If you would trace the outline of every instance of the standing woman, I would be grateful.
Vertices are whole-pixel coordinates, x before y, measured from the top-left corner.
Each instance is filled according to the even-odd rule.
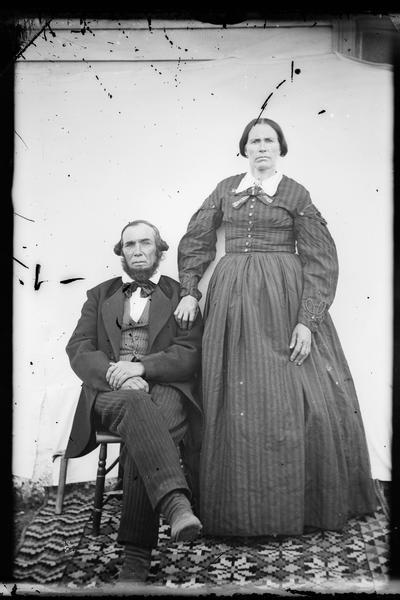
[[[338,273],[336,247],[324,221],[304,187],[278,170],[279,157],[287,154],[287,144],[280,126],[269,118],[253,119],[245,128],[239,144],[241,155],[248,158],[248,171],[222,180],[191,219],[179,246],[178,257],[182,299],[174,314],[180,326],[190,328],[198,308],[198,282],[216,253],[216,231],[223,222],[225,226],[226,253],[216,266],[209,284],[204,312],[206,321],[203,342],[203,383],[204,428],[200,467],[200,514],[206,534],[248,536],[278,534],[301,534],[315,528],[341,530],[349,518],[375,511],[376,503],[363,425],[353,381],[328,309],[334,299]]]

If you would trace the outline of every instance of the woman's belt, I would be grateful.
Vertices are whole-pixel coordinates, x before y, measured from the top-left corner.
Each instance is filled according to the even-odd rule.
[[[263,253],[270,252],[284,252],[295,253],[295,247],[294,243],[280,244],[275,244],[261,243],[258,241],[253,240],[253,242],[236,240],[234,241],[226,241],[225,253],[240,253],[259,252]]]

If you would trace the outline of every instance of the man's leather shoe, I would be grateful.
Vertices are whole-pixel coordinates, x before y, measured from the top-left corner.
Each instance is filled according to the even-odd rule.
[[[147,579],[150,567],[150,560],[142,558],[133,558],[135,559],[130,559],[129,564],[125,560],[122,566],[121,570],[119,574],[118,581],[122,582],[141,583],[145,583],[146,579]]]

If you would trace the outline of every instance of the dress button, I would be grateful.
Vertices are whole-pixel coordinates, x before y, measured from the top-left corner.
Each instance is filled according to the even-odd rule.
[[[248,248],[245,248],[244,252],[248,252]]]
[[[302,216],[304,216],[304,212],[302,212],[298,213]]]
[[[250,238],[251,238],[251,234],[248,234],[247,237]]]
[[[248,246],[249,246],[249,242],[247,241],[245,245]]]
[[[249,216],[252,216],[253,214],[254,213],[249,213]]]
[[[250,220],[249,219],[249,223],[248,221],[249,225],[252,225],[253,222]]]

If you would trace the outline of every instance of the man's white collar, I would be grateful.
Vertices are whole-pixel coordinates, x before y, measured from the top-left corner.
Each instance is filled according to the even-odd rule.
[[[149,280],[156,284],[158,284],[161,274],[159,270],[157,269],[153,275],[149,278]],[[134,281],[134,279],[128,275],[125,271],[123,271],[121,276],[124,283],[129,283],[133,281]]]
[[[276,193],[277,188],[283,176],[283,175],[280,171],[276,171],[276,173],[270,177],[261,182],[257,181],[249,170],[244,176],[240,182],[236,190],[236,194],[243,191],[254,185],[259,185],[264,191],[267,195],[272,196]]]

